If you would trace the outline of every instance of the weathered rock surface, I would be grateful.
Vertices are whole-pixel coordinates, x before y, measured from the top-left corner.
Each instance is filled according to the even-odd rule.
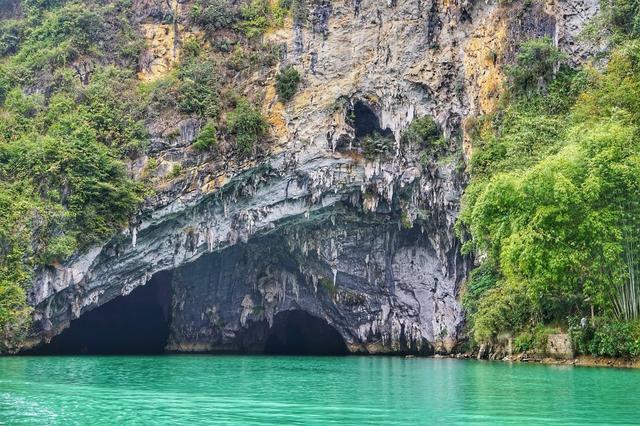
[[[38,271],[29,299],[35,309],[35,328],[28,346],[47,341],[85,313],[148,282],[157,272],[172,270],[172,324],[167,349],[180,351],[259,350],[276,314],[296,309],[323,319],[340,333],[350,351],[376,353],[450,351],[456,343],[465,317],[456,296],[472,262],[461,255],[453,228],[464,184],[465,120],[493,109],[497,100],[504,64],[513,59],[519,41],[548,34],[577,62],[594,47],[579,43],[578,32],[597,10],[597,0],[501,5],[491,2],[434,2],[419,0],[379,2],[358,0],[354,2],[307,2],[310,20],[305,26],[296,23],[267,35],[267,39],[287,46],[282,62],[294,64],[304,76],[300,92],[286,108],[276,101],[272,81],[268,81],[264,109],[271,122],[274,144],[266,157],[242,163],[198,155],[187,147],[197,132],[198,124],[180,118],[168,128],[152,127],[152,150],[161,160],[158,173],[166,175],[172,164],[181,163],[188,172],[163,187],[122,235],[63,264]],[[145,55],[144,80],[172,65],[175,52],[187,22],[161,32],[162,4],[157,12],[141,20],[142,30],[153,42]],[[417,151],[400,143],[400,134],[416,116],[433,115],[449,141],[449,157],[421,162]],[[395,135],[395,152],[387,158],[369,162],[360,153],[358,138],[371,129]],[[174,2],[169,9],[182,15],[190,3]],[[133,173],[143,173],[144,158],[132,165]],[[150,6],[140,0],[136,10],[155,10]]]

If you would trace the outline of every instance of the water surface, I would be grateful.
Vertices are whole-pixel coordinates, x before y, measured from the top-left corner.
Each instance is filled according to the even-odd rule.
[[[260,424],[412,425],[417,424],[640,424],[640,370],[531,365],[436,359],[374,357],[171,356],[126,357],[0,357],[0,424],[55,424],[66,425],[155,424],[188,425],[208,423],[237,425]]]

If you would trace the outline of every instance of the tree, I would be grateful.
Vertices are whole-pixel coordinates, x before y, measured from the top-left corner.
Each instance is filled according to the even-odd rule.
[[[276,75],[276,90],[281,101],[285,103],[292,99],[296,92],[300,80],[300,76],[297,70],[292,65],[288,65]]]

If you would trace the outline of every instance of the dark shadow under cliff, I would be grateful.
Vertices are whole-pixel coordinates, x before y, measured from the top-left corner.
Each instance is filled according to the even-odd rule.
[[[71,322],[70,326],[59,335],[54,337],[49,344],[44,344],[24,353],[35,355],[122,354],[156,354],[163,353],[169,336],[171,293],[170,283],[172,273],[163,271],[155,275],[148,284],[137,288],[126,296],[120,296],[105,304],[84,314],[79,318]]]
[[[342,337],[335,328],[330,325],[324,320],[311,315],[303,311],[293,310],[279,313],[275,316],[273,325],[269,331],[268,337],[265,343],[264,353],[278,355],[348,355],[348,350]]]

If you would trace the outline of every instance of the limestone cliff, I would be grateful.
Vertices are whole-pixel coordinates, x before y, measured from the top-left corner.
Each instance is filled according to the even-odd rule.
[[[461,255],[454,226],[465,181],[464,166],[470,151],[466,122],[494,108],[501,90],[503,67],[513,59],[519,42],[548,34],[577,63],[593,48],[579,38],[580,31],[598,9],[596,0],[565,0],[543,3],[420,0],[350,1],[314,0],[303,4],[309,14],[306,22],[285,21],[284,27],[267,33],[264,40],[283,46],[279,66],[294,65],[302,74],[301,89],[286,107],[276,100],[273,75],[255,75],[251,83],[264,88],[263,111],[270,119],[272,144],[265,155],[247,161],[200,154],[188,148],[198,131],[198,123],[183,117],[165,117],[149,124],[153,144],[148,154],[130,165],[133,174],[143,175],[150,156],[160,160],[155,174],[166,177],[173,164],[181,164],[185,172],[160,186],[125,232],[105,244],[78,255],[62,265],[39,270],[28,298],[35,309],[35,328],[28,345],[50,340],[83,314],[149,282],[159,271],[171,271],[171,324],[167,350],[200,351],[260,349],[266,332],[280,312],[300,309],[326,321],[338,331],[352,352],[378,353],[451,351],[459,339],[464,316],[456,297],[473,261]],[[188,22],[189,2],[134,1],[134,8],[147,46],[140,62],[139,79],[150,80],[171,70],[187,37],[207,37]],[[416,150],[402,144],[400,134],[414,118],[433,115],[446,137],[448,155],[422,162]],[[362,155],[359,139],[375,130],[395,136],[394,155],[370,161]],[[172,24],[166,24],[167,13],[175,18]]]

